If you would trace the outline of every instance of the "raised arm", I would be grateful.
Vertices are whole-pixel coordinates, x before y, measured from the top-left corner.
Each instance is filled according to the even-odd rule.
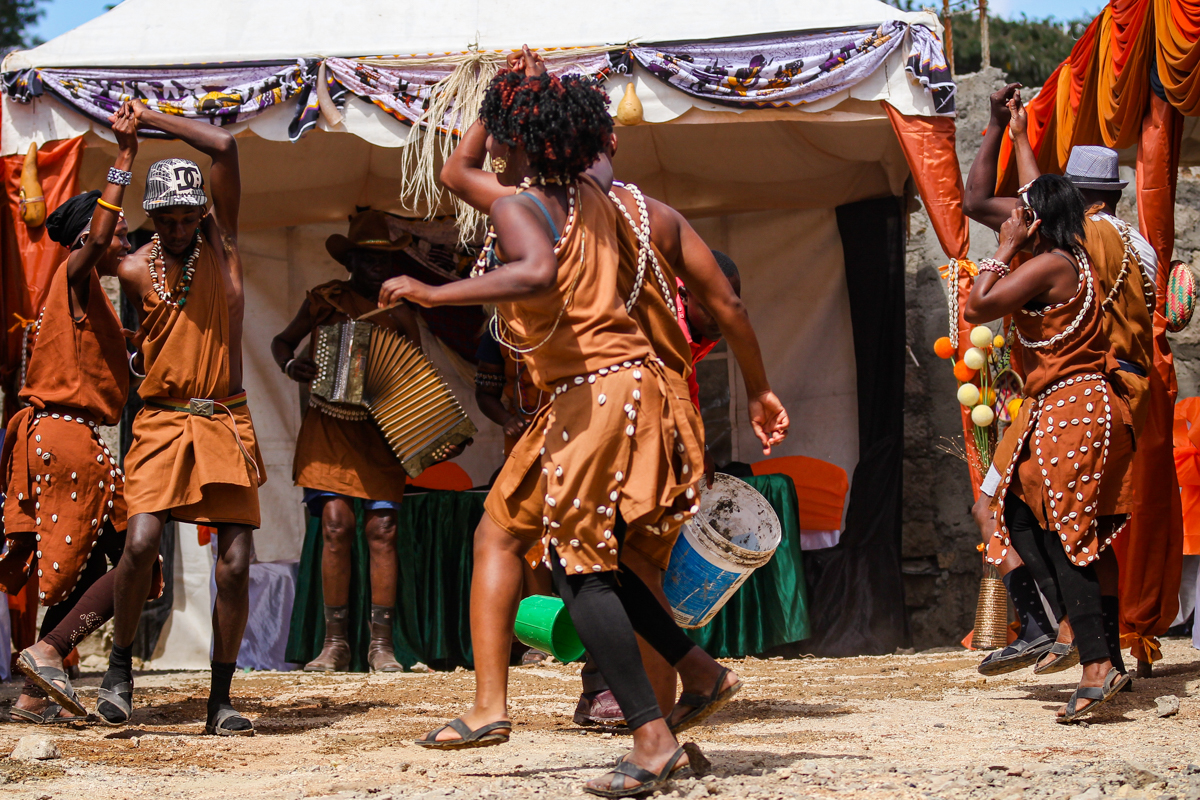
[[[982,143],[969,172],[965,188],[963,207],[967,216],[995,230],[999,230],[1014,208],[1020,205],[1019,199],[994,196],[997,179],[997,165],[1003,135],[1011,117],[1006,104],[1021,84],[1012,83],[990,95],[991,116]]]
[[[500,244],[509,260],[506,264],[479,277],[433,287],[408,276],[395,277],[385,282],[379,296],[380,307],[389,307],[406,298],[424,307],[447,305],[474,305],[522,300],[548,292],[554,287],[557,276],[557,258],[543,221],[532,203],[514,195],[497,201],[493,206],[492,221]]]
[[[769,455],[772,446],[780,443],[786,438],[790,422],[787,412],[770,387],[757,338],[744,305],[719,267],[709,247],[678,211],[647,197],[653,227],[657,217],[670,214],[679,230],[679,252],[672,265],[686,287],[712,315],[719,326],[741,369],[749,403],[749,413],[752,426],[763,447],[764,455]]]
[[[1003,278],[989,270],[981,270],[964,305],[964,319],[973,324],[983,324],[1011,314],[1032,301],[1047,304],[1064,302],[1072,296],[1078,285],[1074,264],[1056,253],[1044,253],[1030,259]],[[1002,226],[999,247],[995,256],[995,260],[1008,264],[1034,235],[1042,222],[1038,220],[1027,226],[1023,212],[1015,209]]]
[[[1021,91],[1017,90],[1008,102],[1008,110],[1010,114],[1009,130],[1012,137],[1018,172],[1018,180],[1023,187],[1034,181],[1042,174],[1038,165],[1036,156],[1028,138],[1028,116],[1020,95]]]
[[[156,129],[177,138],[210,157],[212,161],[210,173],[210,195],[213,205],[213,213],[225,240],[236,243],[241,194],[238,149],[233,135],[223,128],[208,123],[153,111],[137,100],[132,103],[139,127]]]
[[[123,184],[109,182],[105,186],[92,216],[89,231],[81,246],[71,252],[67,262],[67,272],[68,282],[74,290],[78,287],[86,291],[92,270],[100,261],[109,248],[121,217],[121,207],[125,188]],[[138,147],[135,119],[130,105],[127,101],[110,119],[119,147],[119,152],[113,167],[123,172],[130,172]],[[86,302],[86,296],[80,296],[80,300]]]

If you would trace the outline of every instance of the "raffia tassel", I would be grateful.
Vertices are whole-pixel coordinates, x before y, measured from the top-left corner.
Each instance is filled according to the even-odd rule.
[[[388,67],[454,65],[451,73],[431,88],[430,99],[417,124],[411,129],[409,141],[402,152],[402,186],[400,198],[408,208],[423,210],[431,217],[437,213],[445,198],[445,191],[436,178],[438,165],[444,163],[456,146],[458,137],[478,119],[480,107],[489,83],[506,63],[509,51],[470,51],[432,57],[385,58],[360,59],[364,64]],[[581,58],[623,49],[628,45],[596,46],[541,50],[550,71],[559,76],[571,70]],[[460,243],[467,246],[483,235],[485,215],[452,195]],[[491,169],[490,159],[485,168]]]

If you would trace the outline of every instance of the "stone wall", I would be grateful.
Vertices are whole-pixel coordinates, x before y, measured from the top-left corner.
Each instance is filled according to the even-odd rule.
[[[903,571],[914,646],[918,649],[955,644],[972,628],[982,565],[976,547],[981,539],[968,511],[972,502],[966,463],[946,450],[962,450],[962,429],[955,394],[956,384],[948,363],[936,357],[931,349],[935,339],[948,333],[946,292],[937,271],[946,261],[923,209],[917,208],[909,217],[906,290],[907,304],[907,343],[911,352],[906,371],[903,549]],[[989,116],[988,94],[1004,84],[1003,72],[994,68],[958,78],[957,152],[965,176],[975,156]],[[1175,258],[1200,266],[1200,171],[1182,170],[1177,198]],[[1200,321],[1179,333],[1170,335],[1182,397],[1200,394]],[[992,231],[972,222],[970,257],[975,260],[994,254],[997,237]],[[1131,181],[1118,210],[1121,217],[1136,224],[1132,168],[1122,167],[1122,175]]]

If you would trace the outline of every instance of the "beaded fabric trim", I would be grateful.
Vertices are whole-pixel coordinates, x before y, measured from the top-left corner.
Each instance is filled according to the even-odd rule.
[[[1111,215],[1095,215],[1112,223],[1120,235],[1123,243],[1124,255],[1117,278],[1101,306],[1106,311],[1112,307],[1129,273],[1133,263],[1137,263],[1138,271],[1142,278],[1142,287],[1143,299],[1152,316],[1157,306],[1157,289],[1146,274],[1140,258],[1132,242],[1131,229],[1128,223]]]
[[[346,421],[365,421],[369,419],[369,414],[367,410],[352,406],[327,401],[310,393],[309,402],[310,406],[334,418]]]
[[[149,259],[149,271],[153,286],[161,301],[181,310],[186,304],[203,243],[199,230],[197,229],[194,236],[191,252],[184,266],[180,283],[176,290],[180,298],[175,301],[173,293],[166,285],[166,268],[162,258],[163,253],[160,238],[157,233],[153,236]],[[160,279],[156,264],[163,263],[163,272]]]
[[[639,211],[641,222],[640,226],[634,221],[630,213],[616,193],[610,190],[609,196],[625,218],[639,240],[639,249],[636,274],[630,296],[626,302],[626,310],[630,312],[637,303],[645,277],[647,264],[652,265],[661,294],[669,306],[672,304],[672,294],[660,263],[652,247],[650,224],[647,207],[644,196],[636,185],[620,183],[614,181],[614,185],[623,187],[633,195]]]
[[[1030,457],[1037,459],[1046,493],[1046,504],[1053,519],[1047,520],[1062,542],[1068,558],[1077,566],[1084,566],[1096,560],[1104,548],[1110,546],[1128,523],[1128,519],[1100,543],[1097,536],[1096,552],[1092,553],[1087,546],[1080,547],[1080,552],[1073,552],[1067,534],[1062,533],[1064,524],[1074,526],[1075,531],[1079,531],[1080,523],[1071,521],[1077,518],[1077,512],[1066,513],[1059,508],[1064,493],[1052,484],[1044,460],[1051,457],[1051,464],[1056,464],[1059,457],[1043,456],[1042,440],[1046,435],[1055,440],[1055,426],[1066,427],[1069,421],[1048,416],[1045,429],[1040,428],[1043,412],[1053,410],[1054,406],[1044,407],[1046,399],[1059,390],[1077,385],[1086,398],[1098,392],[1103,409],[1103,421],[1098,407],[1094,418],[1096,423],[1104,422],[1100,461],[1094,473],[1080,475],[1079,480],[1085,483],[1093,482],[1098,488],[1108,456],[1112,421],[1111,407],[1105,376],[1093,373],[1062,380],[1044,389],[1033,401],[1035,405],[1027,425],[1020,437],[1011,463],[1007,466],[1000,491],[1000,497],[1006,496],[1014,475],[1016,465],[1032,433],[1037,441],[1029,443],[1031,450]],[[1001,540],[1003,547],[999,559],[986,558],[990,563],[999,564],[1012,544],[1003,514],[999,514],[1000,525],[993,536]],[[1098,498],[1092,498],[1091,503],[1083,508],[1083,513],[1093,515],[1087,532],[1095,532],[1100,524],[1097,516]],[[1070,481],[1065,488],[1069,491],[1077,490],[1076,481]],[[1083,494],[1081,490],[1074,495],[1079,502],[1083,502]],[[1083,421],[1085,425],[1093,421],[1085,417]],[[1074,463],[1076,471],[1080,470],[1080,463]],[[1071,419],[1071,423],[1078,424],[1080,419]],[[1065,405],[1061,399],[1057,406]]]
[[[1084,298],[1079,312],[1069,325],[1062,331],[1048,339],[1040,341],[1032,341],[1025,338],[1018,327],[1017,332],[1018,339],[1024,347],[1032,349],[1045,349],[1073,335],[1082,323],[1091,307],[1094,294],[1090,265],[1085,252],[1076,246],[1073,251],[1079,265],[1077,271],[1080,277],[1079,286],[1074,296],[1069,300],[1036,312],[1021,309],[1022,313],[1032,316],[1043,316],[1049,312],[1063,307],[1074,301],[1079,295],[1080,291],[1084,291]]]
[[[102,437],[97,423],[79,416],[42,411],[36,414],[32,424],[34,429],[47,417],[88,426],[97,447],[97,460],[102,466],[107,460],[109,469],[108,475],[109,481],[100,483],[100,489],[107,489],[106,509],[99,519],[92,518],[89,533],[92,537],[89,552],[93,551],[103,525],[108,522],[113,506],[118,482],[124,484],[124,472]],[[49,486],[53,474],[48,471],[46,475],[34,474],[35,498],[41,495],[43,481]],[[86,569],[87,559],[84,559],[72,585],[65,590],[64,596],[69,595]],[[42,458],[48,470],[52,456],[50,452],[38,447],[35,454]],[[43,558],[40,544],[43,534],[40,530],[34,535],[38,546],[36,557]],[[39,599],[44,601],[47,597],[45,591],[39,591]],[[40,500],[35,499],[35,515],[40,509]],[[35,520],[40,529],[42,518],[36,515]],[[71,545],[71,534],[66,535],[66,544]],[[40,566],[36,575],[42,577],[44,569]],[[58,572],[58,562],[50,566]],[[23,501],[24,497],[18,493],[18,501]],[[76,478],[76,473],[72,473],[72,478]]]

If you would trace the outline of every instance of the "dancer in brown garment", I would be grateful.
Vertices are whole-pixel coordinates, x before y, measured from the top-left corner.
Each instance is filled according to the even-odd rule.
[[[1129,403],[1135,443],[1145,423],[1153,347],[1153,314],[1157,258],[1152,247],[1137,231],[1114,215],[1125,182],[1117,177],[1117,153],[1104,147],[1074,147],[1065,174],[1079,190],[1089,211],[1084,224],[1084,246],[1094,269],[1102,314],[1102,325],[1119,368],[1113,376],[1116,388]],[[1078,650],[1073,646],[1074,632],[1057,596],[1046,597],[1052,611],[1060,620],[1057,638],[1051,630],[1035,585],[1052,583],[1046,565],[1036,560],[1027,564],[1013,548],[996,564],[1023,623],[1021,637],[1011,645],[986,657],[978,670],[985,675],[1003,674],[1036,663],[1035,672],[1042,674],[1063,671],[1078,663]],[[1027,185],[1041,175],[1027,132],[1028,120],[1017,83],[1009,85],[991,95],[991,120],[968,180],[965,202],[969,216],[998,231],[1021,201],[1017,198],[995,196],[997,154],[1005,126],[1011,132],[1020,182]],[[1105,629],[1111,657],[1118,670],[1126,672],[1120,641],[1119,608],[1119,572],[1114,554],[1110,550],[1099,563]],[[987,544],[998,524],[989,507],[1001,475],[992,466],[973,513]],[[1018,431],[1010,429],[996,450],[995,464],[1008,463]],[[1132,481],[1132,469],[1124,479]]]
[[[133,422],[133,441],[126,458],[129,529],[126,549],[117,569],[113,647],[96,714],[111,725],[127,723],[132,711],[131,645],[167,518],[217,527],[216,600],[213,615],[213,664],[205,732],[221,735],[252,735],[251,721],[231,708],[230,685],[248,613],[248,575],[253,546],[252,531],[259,526],[258,487],[266,477],[243,387],[242,337],[244,304],[243,270],[237,243],[241,184],[236,142],[230,132],[210,124],[155,112],[136,102],[133,106],[139,127],[164,131],[211,157],[212,210],[208,211],[203,176],[197,164],[181,158],[159,161],[150,168],[143,204],[157,232],[153,241],[123,261],[119,274],[125,293],[137,303],[142,321],[138,337],[144,379],[138,392],[146,404]]]
[[[581,174],[601,152],[611,130],[606,97],[594,82],[575,76],[558,79],[506,71],[493,81],[483,103],[483,119],[494,144],[492,156],[505,156],[525,191],[492,204],[495,238],[484,251],[485,269],[477,279],[432,288],[406,278],[390,280],[381,294],[382,303],[408,297],[423,305],[496,302],[496,339],[521,354],[537,384],[554,395],[549,408],[531,427],[540,426],[545,446],[531,449],[523,436],[509,460],[511,478],[495,484],[486,504],[489,516],[501,514],[516,496],[542,499],[541,540],[557,586],[582,638],[618,698],[634,738],[634,750],[612,771],[584,788],[602,796],[624,796],[655,790],[680,766],[683,754],[665,721],[638,655],[634,627],[682,672],[709,672],[705,686],[720,686],[727,673],[685,637],[639,577],[620,563],[627,530],[671,539],[696,507],[696,487],[703,465],[698,421],[686,394],[675,390],[656,355],[617,295],[616,211],[602,189]],[[511,723],[503,718],[472,728],[464,717],[419,740],[422,745],[448,748],[500,743],[508,739]],[[717,706],[738,688],[735,684],[713,700]],[[477,579],[472,588],[474,612],[480,583]],[[518,558],[528,545],[513,547]]]
[[[1114,390],[1110,376],[1118,367],[1102,328],[1100,302],[1083,241],[1084,205],[1078,191],[1064,178],[1045,174],[1020,192],[1026,207],[1014,211],[1001,230],[1001,244],[995,258],[982,260],[979,275],[963,312],[969,322],[980,323],[1013,314],[1026,371],[1025,400],[1013,425],[1018,437],[994,500],[1001,517],[988,557],[1001,558],[1014,546],[1027,560],[1036,554],[1051,567],[1056,592],[1070,617],[1084,670],[1081,682],[1058,720],[1073,722],[1114,696],[1129,680],[1112,665],[1104,630],[1100,586],[1094,565],[1127,523],[1131,502],[1125,477],[1133,454],[1129,404]],[[1008,265],[1026,244],[1031,244],[1035,256],[1014,270]]]
[[[767,452],[787,435],[788,415],[769,388],[756,340],[744,307],[706,245],[677,210],[642,195],[636,186],[613,186],[611,158],[616,149],[616,136],[610,134],[603,154],[587,172],[622,210],[617,230],[620,246],[618,293],[660,358],[677,391],[688,392],[687,380],[692,370],[691,353],[676,316],[673,271],[678,272],[719,319],[745,374],[751,421]],[[507,461],[496,484],[504,487],[504,502],[493,503],[476,532],[476,567],[473,580],[472,633],[476,667],[475,706],[462,718],[472,727],[507,718],[507,659],[500,631],[511,629],[520,588],[521,553],[543,528],[538,494],[509,489],[525,479],[518,462]],[[443,170],[442,181],[462,198],[486,213],[495,201],[511,196],[520,177],[511,162],[492,160],[500,175],[483,170],[488,132],[478,123],[469,130]],[[675,703],[676,672],[643,641],[639,643],[661,707],[676,732],[696,724],[712,713],[711,699],[736,685],[736,675],[713,676],[702,667],[682,676],[685,696]],[[644,537],[631,530],[622,559],[647,584],[666,608],[661,581],[674,538]],[[592,718],[603,710],[595,708],[595,700],[608,692],[602,677],[588,674],[576,717]],[[539,56],[526,48],[508,59],[514,71],[539,76],[546,72]],[[535,423],[517,447],[537,450],[541,431]],[[446,746],[454,746],[456,733],[448,729],[439,736]],[[618,709],[604,712],[607,719],[621,719]]]
[[[8,550],[0,559],[0,584],[7,592],[19,591],[35,568],[41,603],[48,607],[38,642],[18,655],[17,668],[27,676],[25,687],[10,712],[13,720],[35,723],[80,720],[86,715],[63,669],[63,660],[77,644],[113,616],[113,574],[106,561],[118,562],[125,538],[124,475],[97,428],[117,423],[129,391],[129,371],[121,323],[98,278],[115,275],[121,259],[128,253],[127,225],[119,208],[137,150],[136,125],[131,107],[127,103],[110,119],[120,150],[104,191],[86,192],[63,203],[46,220],[47,235],[70,253],[52,277],[44,305],[38,316],[25,384],[18,397],[27,405],[10,419],[0,471],[6,483],[5,528]],[[150,596],[161,594],[161,571],[157,569]]]
[[[325,412],[319,398],[311,397],[298,435],[293,469],[295,485],[304,488],[304,501],[313,517],[322,520],[321,573],[326,635],[321,653],[303,668],[311,672],[346,671],[352,658],[347,634],[351,565],[351,545],[357,526],[353,503],[356,497],[363,506],[369,562],[371,613],[368,661],[371,671],[398,672],[404,668],[394,658],[392,629],[397,597],[397,511],[404,494],[407,473],[376,425],[364,414],[359,418],[347,418],[343,409],[336,415]],[[295,356],[297,346],[318,327],[355,319],[377,308],[380,286],[397,272],[394,258],[407,242],[392,239],[384,213],[370,210],[351,216],[349,236],[333,235],[325,243],[330,255],[350,271],[350,280],[335,280],[312,289],[293,320],[272,342],[272,356],[286,375],[297,382],[308,383],[317,375],[311,353],[315,343],[310,337],[309,355]],[[372,321],[395,329],[419,347],[420,333],[414,312],[403,303]]]

